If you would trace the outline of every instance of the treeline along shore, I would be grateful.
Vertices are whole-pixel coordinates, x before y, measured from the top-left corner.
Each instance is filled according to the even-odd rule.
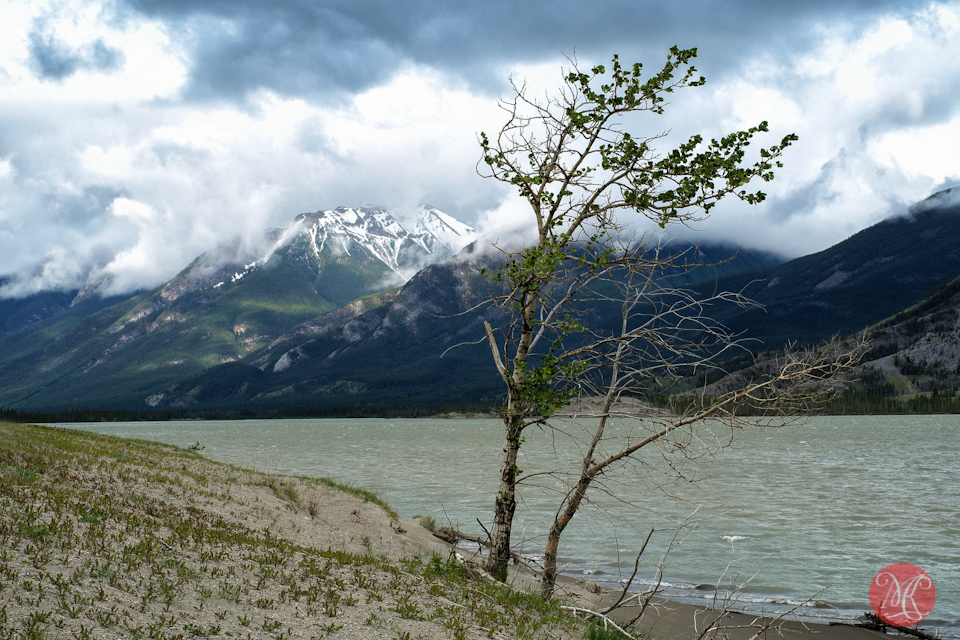
[[[246,408],[228,408],[195,410],[187,409],[142,410],[138,409],[118,410],[91,408],[78,408],[48,411],[29,411],[0,407],[0,421],[24,423],[46,423],[121,422],[196,420],[229,420],[291,418],[431,418],[451,415],[459,417],[496,417],[497,403],[459,403],[454,404],[420,405],[405,406],[353,405],[314,407],[307,406],[276,410],[261,410]],[[908,398],[888,397],[848,388],[816,409],[817,415],[943,415],[960,413],[960,393],[954,390],[936,390]],[[654,405],[665,410],[682,410],[685,400],[681,398],[663,398]]]
[[[487,417],[494,415],[495,405],[491,403],[445,403],[432,405],[348,405],[315,407],[307,406],[273,410],[251,408],[175,409],[128,409],[74,408],[62,410],[27,410],[0,408],[0,421],[27,423],[69,423],[110,421],[123,422],[184,420],[232,420],[286,418],[368,418],[372,417],[401,418],[433,417],[454,414],[463,416],[480,415]]]

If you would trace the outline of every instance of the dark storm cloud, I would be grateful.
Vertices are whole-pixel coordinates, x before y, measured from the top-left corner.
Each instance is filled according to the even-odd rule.
[[[81,48],[73,48],[58,40],[53,34],[46,31],[42,23],[36,25],[34,30],[29,34],[29,54],[32,65],[43,79],[58,81],[65,79],[81,69],[93,69],[99,71],[111,71],[120,68],[124,60],[123,53],[107,46],[103,40],[99,39]]]
[[[267,3],[256,0],[174,0],[127,0],[131,9],[176,25],[195,50],[190,93],[197,97],[238,96],[261,87],[290,95],[341,90],[351,92],[380,82],[403,63],[422,63],[468,79],[474,86],[497,87],[502,80],[498,63],[535,62],[556,59],[561,51],[604,60],[615,51],[629,58],[657,61],[670,45],[700,47],[705,69],[715,73],[736,64],[754,50],[784,55],[809,43],[812,25],[852,19],[866,21],[893,8],[901,11],[927,2],[896,0],[811,0],[787,3],[751,0],[705,0],[684,3],[562,0],[548,3],[517,2],[513,0],[461,3],[418,0],[387,3],[381,0],[345,0],[329,2],[310,0],[283,0]]]

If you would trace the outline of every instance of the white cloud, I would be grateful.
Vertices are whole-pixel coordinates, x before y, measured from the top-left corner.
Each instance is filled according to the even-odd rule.
[[[106,91],[97,103],[92,97],[78,110],[66,106],[66,98],[45,106],[36,138],[22,138],[8,172],[15,175],[18,163],[31,166],[29,179],[16,182],[7,203],[0,200],[0,228],[5,226],[19,239],[20,255],[8,255],[0,270],[32,265],[30,290],[42,288],[48,264],[60,264],[67,253],[86,254],[76,243],[96,242],[111,255],[87,266],[95,272],[111,275],[111,292],[160,284],[200,253],[237,235],[254,244],[268,226],[286,226],[298,212],[342,205],[385,204],[411,210],[424,200],[444,205],[474,202],[478,189],[474,166],[478,153],[475,123],[497,109],[489,100],[472,95],[430,70],[410,68],[384,85],[360,94],[346,104],[328,105],[261,92],[241,104],[196,104],[124,98],[119,104]],[[27,121],[38,81],[32,80],[15,102],[0,107],[0,120]],[[49,286],[72,287],[83,285],[84,269],[56,269]],[[83,211],[77,210],[86,189],[96,187],[113,192]],[[81,240],[58,232],[57,227],[64,224],[80,230]],[[23,209],[48,209],[43,217],[22,216]],[[59,247],[56,252],[36,252],[38,243]],[[71,96],[70,78],[59,89]],[[57,203],[52,212],[44,201]]]
[[[15,171],[9,159],[0,160],[0,183],[7,185],[11,184],[15,175]]]
[[[752,208],[727,201],[704,227],[708,232],[727,239],[795,255],[818,251],[930,194],[938,186],[960,175],[960,157],[950,151],[960,134],[960,115],[955,98],[960,82],[960,8],[953,4],[933,6],[915,14],[881,19],[857,32],[847,25],[821,29],[821,40],[813,49],[783,64],[761,59],[746,64],[740,77],[712,87],[698,104],[705,111],[712,108],[717,122],[727,129],[748,127],[763,119],[770,120],[771,133],[763,143],[768,144],[791,131],[801,138],[784,156],[785,167],[774,182],[762,187],[771,196],[763,206]],[[679,117],[691,118],[691,110],[684,110]]]
[[[384,204],[411,210],[421,203],[439,204],[436,199],[454,203],[454,207],[470,210],[477,193],[485,190],[474,172],[479,155],[477,132],[500,117],[495,103],[487,97],[472,94],[451,79],[424,68],[408,68],[385,84],[361,93],[345,108],[319,112],[318,117],[330,148],[331,193],[341,192],[345,188],[359,194],[366,192],[366,202]],[[463,215],[463,210],[450,212]]]
[[[536,241],[537,237],[537,231],[533,219],[529,204],[518,196],[504,198],[497,207],[482,212],[479,219],[479,228],[484,232],[484,241],[504,250],[511,250]]]
[[[912,179],[921,180],[932,180],[939,183],[960,179],[960,162],[957,157],[957,150],[960,146],[960,113],[946,122],[932,125],[913,127],[886,133],[871,141],[868,146],[870,153],[879,165]]]
[[[423,201],[434,204],[505,241],[529,233],[530,213],[507,186],[476,176],[478,131],[496,132],[506,118],[491,96],[481,94],[449,74],[408,63],[386,81],[352,95],[289,97],[263,90],[234,101],[188,102],[181,96],[193,63],[183,43],[203,34],[173,33],[171,25],[130,12],[120,17],[98,2],[0,0],[0,186],[0,273],[22,271],[21,291],[50,286],[79,287],[89,271],[112,275],[113,290],[159,285],[201,252],[237,235],[254,243],[265,227],[286,225],[296,213],[341,205],[385,204],[407,212]],[[727,203],[703,226],[707,235],[796,254],[825,248],[960,174],[960,157],[950,153],[960,138],[956,95],[960,86],[960,4],[939,2],[918,13],[901,13],[866,24],[840,23],[818,28],[806,52],[745,60],[740,70],[704,88],[675,93],[667,116],[636,122],[650,134],[671,129],[670,145],[695,132],[711,137],[769,120],[772,130],[763,145],[795,131],[801,140],[787,152],[778,179],[764,187],[771,197],[761,208]],[[110,68],[82,65],[60,79],[40,78],[31,55],[30,34],[40,28],[66,52],[82,52],[94,41],[122,54],[122,63]],[[540,95],[559,86],[562,58],[544,64],[518,62],[511,69]]]
[[[128,104],[162,97],[173,98],[185,83],[187,70],[181,52],[174,47],[160,23],[142,19],[120,19],[98,2],[18,2],[14,0],[4,0],[0,5],[0,12],[4,17],[4,26],[0,28],[0,60],[5,73],[0,76],[0,86],[6,89],[5,102],[71,106],[82,108],[89,105]],[[31,34],[41,32],[69,53],[76,53],[96,42],[107,48],[121,52],[118,68],[103,70],[81,66],[77,70],[58,81],[39,77],[31,58]]]

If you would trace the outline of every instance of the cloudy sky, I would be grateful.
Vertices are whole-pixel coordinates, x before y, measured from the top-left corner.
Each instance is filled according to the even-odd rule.
[[[0,0],[0,274],[13,274],[6,295],[80,286],[91,275],[109,277],[111,293],[155,285],[169,278],[199,253],[237,236],[253,241],[264,228],[286,226],[297,213],[344,205],[383,204],[404,211],[426,202],[486,230],[524,219],[513,193],[476,175],[477,132],[497,130],[504,120],[496,99],[509,93],[510,75],[542,91],[558,86],[567,53],[586,65],[608,61],[614,53],[655,69],[670,46],[697,47],[707,86],[674,95],[669,113],[636,133],[673,132],[669,142],[699,131],[710,137],[769,120],[769,145],[791,131],[800,136],[759,208],[729,202],[700,227],[700,239],[724,239],[793,256],[820,250],[944,187],[959,183],[960,159],[960,2],[861,0],[689,0],[641,0],[444,2],[440,0]]]

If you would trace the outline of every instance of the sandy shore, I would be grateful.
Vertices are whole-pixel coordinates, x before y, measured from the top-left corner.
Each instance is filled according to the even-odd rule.
[[[733,640],[767,639],[771,638],[832,640],[882,638],[884,634],[861,628],[804,623],[791,619],[777,620],[734,612],[720,612],[714,609],[670,601],[658,600],[648,607],[639,623],[633,628],[658,640],[690,640],[700,637],[705,629],[712,628],[716,631],[706,633],[703,638],[722,638]],[[612,616],[620,622],[633,620],[640,611],[637,606],[627,606],[617,610]],[[602,607],[616,602],[616,597],[607,596],[606,601],[597,605]]]
[[[199,453],[161,445],[56,429],[0,423],[0,638],[396,638],[402,640],[445,638],[584,638],[588,625],[572,615],[571,607],[598,611],[613,603],[615,594],[596,594],[572,580],[562,581],[562,594],[550,603],[522,591],[535,588],[535,577],[524,571],[512,578],[513,590],[495,583],[455,558],[455,551],[414,520],[400,519],[369,494],[319,481],[240,469],[204,459]],[[739,614],[725,614],[684,604],[660,601],[648,608],[632,635],[665,640],[697,638],[707,627],[717,627],[704,638],[750,639],[766,621]],[[841,639],[880,637],[868,630],[778,621],[758,637]],[[610,615],[620,622],[635,618],[637,609],[625,606]]]

